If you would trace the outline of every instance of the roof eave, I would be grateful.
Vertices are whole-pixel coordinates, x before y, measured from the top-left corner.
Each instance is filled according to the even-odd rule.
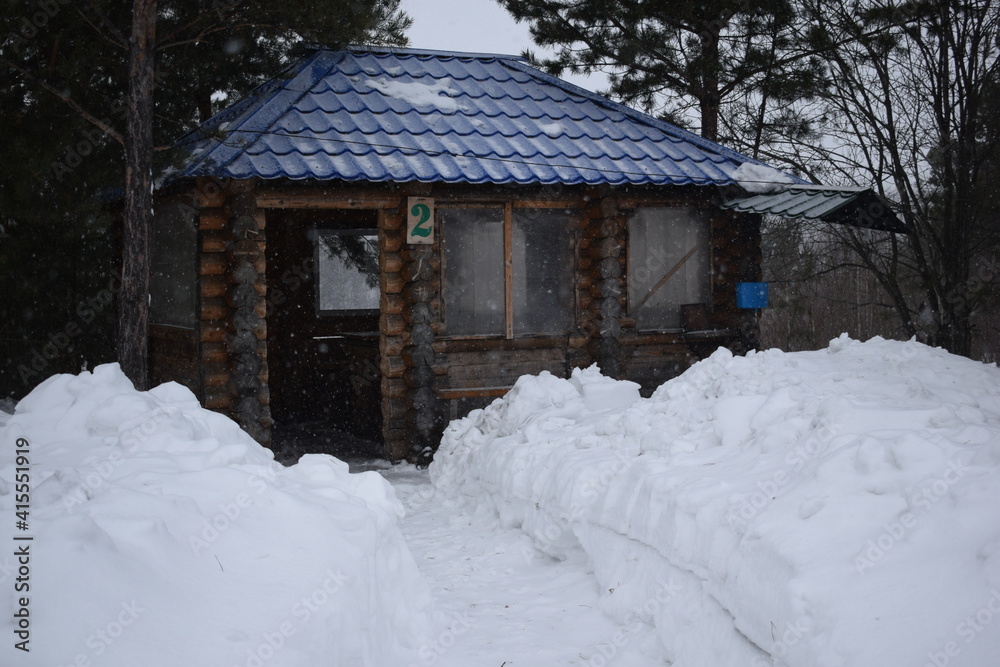
[[[770,214],[782,217],[821,221],[889,232],[909,234],[909,228],[895,215],[890,203],[871,189],[853,187],[807,186],[796,185],[765,193],[759,193],[730,199],[720,205],[724,209],[747,213]],[[789,194],[814,193],[811,207],[809,198],[797,204],[795,213],[790,212],[787,199]],[[831,206],[821,198],[838,196],[842,200]]]

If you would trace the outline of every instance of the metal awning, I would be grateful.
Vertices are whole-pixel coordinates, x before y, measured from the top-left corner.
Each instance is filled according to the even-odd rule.
[[[784,217],[830,222],[899,233],[909,233],[907,227],[896,215],[888,201],[870,189],[813,185],[791,185],[772,192],[753,194],[728,200],[721,205],[724,209],[750,213],[771,214]]]

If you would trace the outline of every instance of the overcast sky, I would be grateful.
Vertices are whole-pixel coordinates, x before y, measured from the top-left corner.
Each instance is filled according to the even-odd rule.
[[[516,24],[508,12],[497,4],[495,0],[403,0],[400,7],[413,18],[414,23],[408,34],[411,48],[471,52],[509,54],[518,55],[525,49],[540,51],[531,41],[527,24]],[[568,75],[565,79],[590,90],[595,91],[604,85],[604,77],[581,77]]]

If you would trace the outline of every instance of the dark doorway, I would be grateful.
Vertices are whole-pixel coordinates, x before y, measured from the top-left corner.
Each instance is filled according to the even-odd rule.
[[[324,211],[274,210],[267,215],[268,346],[270,397],[276,449],[288,459],[307,452],[329,453],[344,458],[381,456],[381,402],[378,337],[379,299],[377,212],[368,210]]]

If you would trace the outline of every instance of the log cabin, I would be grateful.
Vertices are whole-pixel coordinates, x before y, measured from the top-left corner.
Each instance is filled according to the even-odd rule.
[[[208,408],[228,414],[259,441],[278,449],[305,425],[339,434],[330,452],[415,460],[432,452],[446,422],[502,396],[520,375],[545,371],[566,378],[573,369],[597,364],[605,375],[637,382],[645,395],[721,345],[741,354],[754,346],[761,274],[760,225],[763,213],[805,217],[900,231],[886,203],[868,191],[816,187],[766,167],[744,155],[539,71],[519,57],[370,47],[333,50],[312,48],[283,72],[178,141],[173,160],[158,183],[152,245],[150,367],[154,382],[173,380],[188,386]],[[772,183],[748,184],[745,173],[776,177]],[[351,450],[346,433],[377,450]]]

